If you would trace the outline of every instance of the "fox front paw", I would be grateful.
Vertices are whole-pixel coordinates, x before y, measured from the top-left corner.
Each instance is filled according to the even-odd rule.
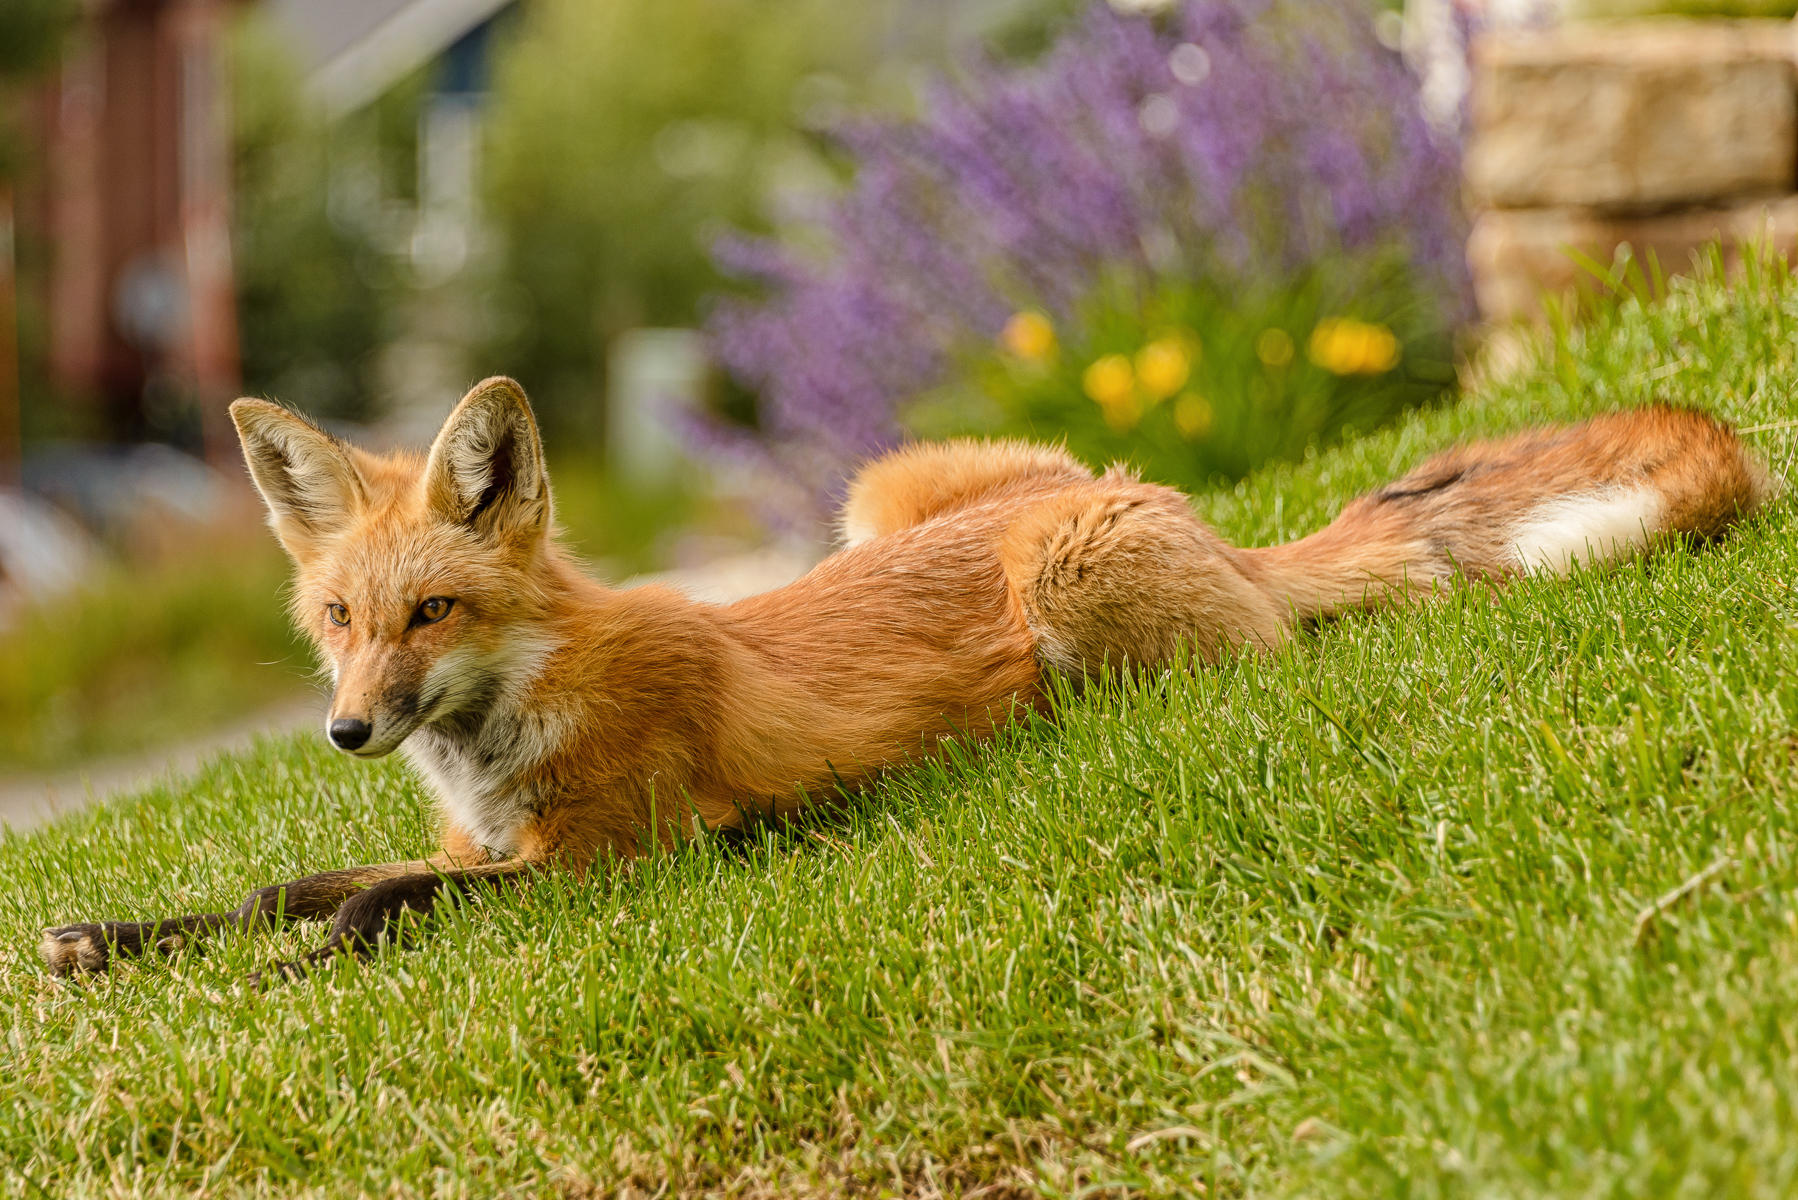
[[[115,959],[142,955],[147,946],[156,953],[170,954],[184,941],[180,928],[169,922],[147,923],[103,922],[46,928],[41,951],[51,974],[58,976],[104,972]]]
[[[82,972],[101,972],[108,967],[111,956],[111,944],[102,924],[79,924],[45,929],[42,952],[51,975],[66,976]]]

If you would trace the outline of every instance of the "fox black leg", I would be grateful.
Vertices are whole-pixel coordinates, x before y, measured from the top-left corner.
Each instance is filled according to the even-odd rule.
[[[45,929],[42,950],[49,971],[57,976],[104,971],[114,960],[171,954],[189,942],[220,931],[246,931],[330,916],[349,898],[401,871],[410,874],[425,867],[421,862],[339,869],[253,890],[236,909],[223,913],[206,913],[141,922],[105,922],[76,924]]]
[[[410,944],[416,924],[429,917],[447,889],[466,890],[473,886],[496,887],[517,879],[530,868],[524,865],[509,865],[444,872],[426,871],[387,879],[351,896],[336,911],[329,934],[322,946],[298,959],[276,963],[267,974],[293,980],[340,957],[370,958],[383,943]]]
[[[230,914],[199,914],[144,923],[116,922],[87,923],[45,929],[42,951],[51,974],[64,976],[79,972],[103,972],[113,959],[139,957],[145,954],[168,955],[192,938],[209,934],[231,920]]]

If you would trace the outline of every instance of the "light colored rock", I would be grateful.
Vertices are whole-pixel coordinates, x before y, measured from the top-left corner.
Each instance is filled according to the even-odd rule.
[[[1651,216],[1619,217],[1581,209],[1491,210],[1476,217],[1467,250],[1480,312],[1491,323],[1541,315],[1541,295],[1563,293],[1582,282],[1597,287],[1597,282],[1573,257],[1574,250],[1608,267],[1620,245],[1628,243],[1643,261],[1651,252],[1666,275],[1689,272],[1693,252],[1712,240],[1721,240],[1726,260],[1733,267],[1743,247],[1763,237],[1790,256],[1798,249],[1798,194],[1722,208],[1689,210]]]
[[[1798,186],[1798,72],[1794,66],[1794,29],[1784,21],[1652,20],[1566,25],[1545,30],[1493,32],[1476,40],[1473,56],[1472,131],[1465,162],[1470,198],[1475,207],[1515,208],[1576,205],[1637,212],[1689,203],[1724,202],[1743,195],[1788,193]]]

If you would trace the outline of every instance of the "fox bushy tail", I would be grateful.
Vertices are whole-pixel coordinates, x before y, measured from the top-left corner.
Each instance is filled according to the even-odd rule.
[[[1576,562],[1587,567],[1650,550],[1674,538],[1712,539],[1774,498],[1780,485],[1749,453],[1729,427],[1698,411],[1655,406],[1457,448],[1433,458],[1395,483],[1354,501],[1326,528],[1287,545],[1244,551],[1255,580],[1300,619],[1317,619],[1431,590],[1456,575],[1494,581],[1532,573],[1566,574]]]

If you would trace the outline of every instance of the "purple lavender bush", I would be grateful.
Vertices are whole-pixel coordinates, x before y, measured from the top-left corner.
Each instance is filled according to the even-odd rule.
[[[711,423],[706,440],[773,467],[823,514],[855,463],[910,436],[979,431],[1065,439],[1085,458],[1132,458],[1152,477],[1188,486],[1240,473],[1346,428],[1367,426],[1448,386],[1448,338],[1470,311],[1462,250],[1458,148],[1425,122],[1414,77],[1373,35],[1372,10],[1356,0],[1187,0],[1150,17],[1095,6],[1032,65],[977,64],[934,90],[918,120],[861,124],[838,132],[855,172],[850,186],[786,241],[729,241],[719,258],[756,290],[721,300],[707,326],[717,360],[757,400],[754,428]]]

